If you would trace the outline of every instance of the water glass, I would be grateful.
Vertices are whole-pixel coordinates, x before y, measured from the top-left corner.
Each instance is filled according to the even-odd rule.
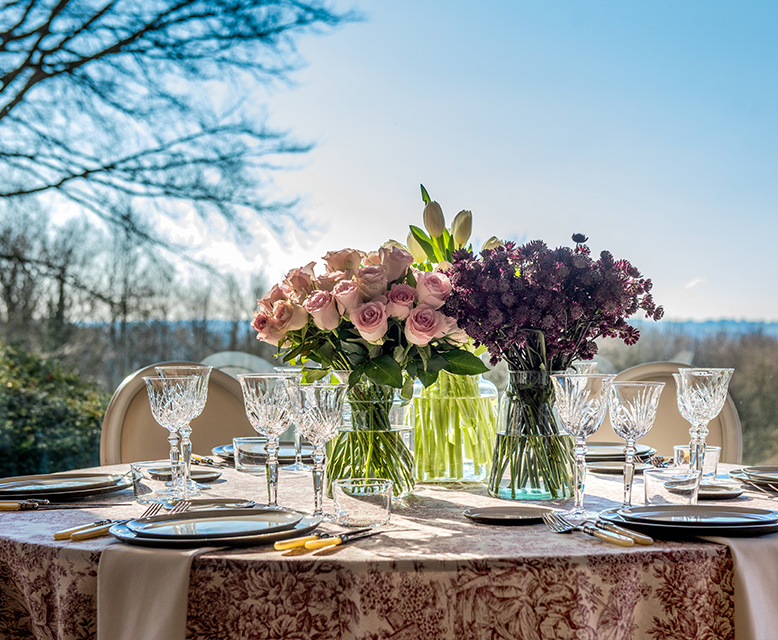
[[[335,515],[339,525],[352,527],[371,527],[384,525],[388,523],[390,519],[393,484],[391,480],[380,478],[354,478],[334,480],[332,484],[333,499],[335,504]]]
[[[644,471],[643,476],[645,496],[645,505],[665,505],[669,504],[680,505],[696,504],[700,483],[701,475],[699,471],[692,470],[685,467],[681,469],[671,468],[664,468],[648,469]]]
[[[717,469],[720,459],[721,447],[717,446],[707,445],[705,448],[705,452],[702,471],[703,479],[715,479],[717,474]],[[690,445],[674,445],[674,463],[677,468],[684,466],[688,468],[690,464]]]
[[[167,502],[179,496],[172,485],[172,472],[169,460],[130,462],[130,472],[132,480],[134,497],[137,502],[142,504],[161,503]]]
[[[233,438],[233,443],[234,465],[236,470],[245,473],[264,474],[266,470],[266,464],[267,454],[266,450],[267,442],[266,438],[253,436],[255,437],[245,437]]]

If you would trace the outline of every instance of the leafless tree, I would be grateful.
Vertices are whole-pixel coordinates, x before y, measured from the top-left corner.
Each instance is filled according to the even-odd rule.
[[[322,1],[272,0],[0,0],[0,199],[44,194],[55,195],[149,242],[168,245],[158,229],[144,230],[135,215],[125,216],[127,200],[132,211],[157,212],[174,219],[193,207],[201,217],[224,216],[238,236],[246,236],[246,222],[259,216],[276,230],[290,209],[268,196],[268,172],[287,154],[305,151],[307,146],[291,142],[287,134],[268,129],[250,89],[285,79],[300,62],[294,40],[306,32],[334,27],[351,16],[333,12]]]

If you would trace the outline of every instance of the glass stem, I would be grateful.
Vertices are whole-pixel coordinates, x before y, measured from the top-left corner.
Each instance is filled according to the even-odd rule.
[[[168,441],[170,445],[169,455],[171,468],[171,489],[173,493],[177,492],[179,487],[180,467],[180,454],[179,445],[180,439],[178,433],[175,431],[169,431]]]
[[[278,467],[278,437],[268,437],[268,443],[266,448],[267,452],[267,462],[266,467],[268,494],[268,504],[272,506],[278,506],[277,501]]]
[[[302,466],[302,437],[298,427],[295,424],[294,433],[295,457],[295,467],[298,468]]]
[[[634,440],[627,440],[625,450],[624,481],[624,493],[623,508],[631,507],[631,496],[634,473],[634,458],[636,450]]]
[[[706,438],[709,432],[707,421],[699,423],[693,423],[690,433],[691,437],[690,446],[690,471],[703,471],[706,442]]]
[[[182,488],[182,497],[185,498],[189,497],[189,483],[191,476],[191,455],[192,447],[190,437],[191,431],[191,427],[187,422],[187,425],[179,429],[181,458],[180,468],[182,480],[177,480]]]
[[[313,515],[321,517],[324,515],[322,510],[323,496],[324,462],[325,456],[324,446],[315,446],[313,454],[313,466],[314,502],[314,510]]]
[[[585,455],[587,449],[585,439],[576,437],[575,445],[574,449],[576,461],[575,474],[575,500],[574,513],[579,513],[584,511],[583,505],[585,482],[586,467],[585,462]]]

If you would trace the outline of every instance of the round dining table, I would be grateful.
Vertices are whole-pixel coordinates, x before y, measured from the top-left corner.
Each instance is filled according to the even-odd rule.
[[[700,540],[656,540],[652,545],[616,546],[579,532],[557,535],[540,522],[506,525],[478,523],[463,515],[467,509],[550,503],[519,503],[490,497],[482,484],[418,485],[412,495],[394,507],[390,523],[377,535],[322,550],[293,549],[279,552],[270,545],[221,548],[200,554],[192,559],[186,606],[186,639],[383,639],[466,640],[506,638],[600,640],[641,639],[734,640],[735,612],[732,557],[726,545]],[[0,637],[5,639],[84,640],[97,637],[98,569],[101,553],[109,546],[126,544],[110,536],[81,541],[54,540],[54,532],[105,518],[134,518],[144,511],[129,489],[84,499],[104,505],[97,508],[0,512]],[[221,478],[205,486],[201,497],[253,499],[260,503],[267,494],[264,478],[223,468]],[[311,473],[280,471],[278,497],[280,505],[308,512],[314,506]],[[621,506],[622,476],[588,474],[586,505],[597,510]],[[773,507],[775,502],[745,493],[736,504]],[[642,504],[640,477],[634,487],[634,504]],[[319,529],[332,533],[343,530],[334,523],[324,522]],[[129,465],[116,465],[99,470],[126,473]],[[166,574],[152,575],[152,580],[165,581]],[[571,506],[569,500],[552,506]]]

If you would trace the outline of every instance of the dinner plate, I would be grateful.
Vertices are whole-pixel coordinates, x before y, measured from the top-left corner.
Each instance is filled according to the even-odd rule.
[[[587,469],[595,473],[610,474],[623,474],[624,462],[622,461],[604,461],[602,462],[587,462],[586,465]],[[637,462],[634,469],[634,474],[642,474],[644,470],[651,468],[651,465],[645,463]]]
[[[22,492],[27,494],[44,493],[55,491],[64,491],[103,488],[115,484],[121,476],[115,474],[93,473],[64,473],[60,474],[44,474],[12,477],[0,479],[0,494],[14,494]]]
[[[621,526],[641,532],[656,538],[673,539],[684,539],[693,537],[717,535],[731,537],[754,537],[778,532],[778,523],[758,524],[746,524],[739,526],[694,525],[689,524],[680,526],[676,524],[653,522],[632,521],[622,517],[618,512],[612,511],[600,514],[600,518]]]
[[[703,500],[720,500],[737,498],[742,495],[744,489],[732,484],[708,484],[704,483],[700,485],[698,493],[698,499]]]
[[[221,471],[214,469],[198,467],[190,467],[190,473],[191,479],[197,482],[204,483],[211,482],[221,477]],[[149,475],[155,479],[169,481],[171,478],[171,472],[170,467],[161,467],[159,468],[153,468],[148,470]]]
[[[66,475],[99,476],[103,478],[112,478],[111,482],[107,483],[96,478],[94,484],[87,482],[79,484],[75,484],[70,480],[55,481],[44,488],[35,478],[53,478],[53,475],[41,476],[23,476],[2,479],[3,481],[10,480],[16,481],[25,478],[32,478],[31,490],[27,490],[26,485],[20,483],[14,485],[16,489],[0,491],[0,498],[8,498],[12,499],[23,498],[55,498],[60,501],[76,500],[82,498],[119,491],[132,486],[132,481],[128,476],[115,474],[61,474]]]
[[[775,490],[774,488],[777,483],[771,483],[768,481],[755,477],[749,476],[742,471],[742,469],[735,469],[728,472],[729,477],[744,484],[758,485],[765,488],[766,491]]]
[[[137,535],[123,524],[117,524],[112,526],[109,533],[119,540],[133,545],[162,548],[191,548],[207,546],[223,547],[228,546],[254,546],[271,544],[279,540],[296,537],[303,536],[312,531],[320,524],[321,518],[305,514],[292,528],[280,531],[230,537],[200,538],[186,538],[146,537]]]
[[[624,457],[624,453],[625,443],[611,442],[594,442],[587,445],[586,460],[591,462],[612,461],[623,461]],[[656,453],[656,449],[644,444],[636,444],[636,455],[640,458],[646,458]]]
[[[239,498],[200,498],[198,499],[189,499],[190,505],[187,512],[219,509],[242,509],[256,507],[256,501]],[[173,499],[163,504],[166,509],[172,509],[180,501],[177,499]]]
[[[169,538],[179,539],[183,538],[210,539],[257,535],[281,531],[293,528],[302,518],[304,514],[294,511],[261,508],[257,509],[216,510],[188,512],[177,514],[167,514],[129,521],[125,526],[140,537]]]
[[[618,510],[619,515],[630,521],[669,524],[676,526],[698,526],[737,527],[745,525],[762,524],[778,524],[778,512],[772,510],[735,506],[697,505],[656,505],[643,507],[634,507]]]
[[[296,456],[294,445],[280,445],[278,452],[278,459],[280,464],[290,464],[295,462]],[[234,461],[234,448],[232,444],[228,444],[215,447],[212,450],[212,454],[226,459],[230,461]],[[312,462],[313,447],[309,445],[303,445],[301,449],[302,457],[303,461]],[[255,457],[263,462],[266,458],[266,454],[259,454]]]
[[[516,525],[533,524],[538,522],[542,522],[542,515],[556,510],[551,508],[527,505],[514,505],[510,506],[476,507],[470,508],[463,512],[463,515],[476,522],[484,524],[509,525]]]
[[[778,467],[772,466],[751,466],[747,467],[743,467],[741,471],[750,479],[766,482],[778,482]]]

